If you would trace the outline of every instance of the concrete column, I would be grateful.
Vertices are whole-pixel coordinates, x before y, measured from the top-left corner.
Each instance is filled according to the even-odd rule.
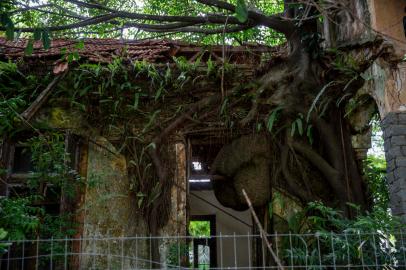
[[[389,186],[391,208],[394,215],[401,217],[404,222],[406,222],[406,112],[389,112],[382,121],[382,126],[384,137],[384,145],[387,164],[387,178]]]

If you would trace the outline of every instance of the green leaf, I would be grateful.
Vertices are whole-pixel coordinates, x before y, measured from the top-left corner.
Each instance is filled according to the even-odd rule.
[[[6,38],[9,40],[13,40],[14,38],[14,24],[11,19],[9,15],[6,13],[1,13],[0,16],[1,25],[6,28]]]
[[[278,113],[282,108],[283,107],[279,107],[275,109],[269,117],[267,123],[267,127],[269,132],[271,133],[272,131],[272,129],[276,120],[277,115]]]
[[[293,137],[295,135],[296,127],[296,121],[294,121],[291,126],[291,136]]]
[[[49,34],[48,30],[43,30],[42,33],[42,41],[44,49],[46,49],[46,50],[50,48],[51,42],[49,35]]]
[[[147,148],[151,147],[152,149],[156,149],[156,144],[153,142],[151,142],[151,143],[147,145]]]
[[[307,136],[309,140],[310,144],[313,144],[313,140],[312,129],[312,125],[309,125],[307,128]]]
[[[299,117],[297,120],[296,118],[296,123],[298,130],[299,134],[302,135],[303,135],[303,126],[302,121]]]
[[[72,53],[69,53],[67,57],[67,60],[69,63],[73,61],[74,57]]]
[[[41,38],[41,32],[43,32],[39,29],[35,29],[33,35],[33,37],[35,41],[39,41]]]
[[[273,206],[272,202],[269,202],[268,205],[269,218],[272,219],[273,215]]]
[[[84,41],[82,40],[78,42],[75,46],[75,48],[80,50],[84,49]]]
[[[25,49],[25,55],[29,56],[32,55],[34,47],[33,40],[31,39],[29,39],[27,45]]]
[[[246,4],[244,0],[237,0],[236,11],[235,9],[236,14],[236,18],[242,23],[246,22],[248,18],[248,10]]]
[[[134,102],[133,107],[135,110],[138,109],[139,101],[140,93],[136,93],[134,97]]]
[[[258,123],[257,126],[257,132],[260,132],[262,128],[262,123]]]
[[[9,40],[13,40],[14,38],[14,26],[6,26],[6,38]]]
[[[76,60],[76,61],[80,59],[80,56],[78,52],[76,51],[72,53],[73,55],[74,60]]]
[[[323,87],[319,92],[311,105],[311,106],[307,114],[307,116],[306,121],[309,122],[311,114],[316,105],[318,101],[327,89],[331,86],[337,83],[335,82],[337,81],[332,81],[323,86]]]
[[[162,87],[159,87],[155,95],[155,101],[157,101],[160,97],[162,93]]]
[[[222,116],[225,111],[227,107],[228,102],[228,98],[226,98],[222,104],[220,111],[220,113]]]

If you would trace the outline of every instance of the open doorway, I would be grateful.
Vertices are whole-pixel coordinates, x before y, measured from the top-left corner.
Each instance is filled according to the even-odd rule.
[[[217,199],[214,193],[213,186],[213,178],[210,174],[211,166],[218,153],[227,142],[224,138],[215,140],[211,139],[205,141],[200,138],[189,138],[188,155],[188,169],[189,221],[188,230],[190,235],[194,236],[193,251],[193,265],[195,268],[204,269],[216,267],[222,268],[229,267],[248,267],[252,265],[252,239],[247,236],[252,234],[252,218],[249,211],[237,211],[222,205]],[[238,237],[226,237],[235,235]]]
[[[196,237],[193,242],[193,259],[193,267],[201,270],[206,269],[213,268],[217,267],[216,252],[216,243],[215,238],[210,237],[213,235],[216,235],[216,219],[215,215],[202,215],[200,216],[191,216],[189,224],[189,232],[191,236]]]
[[[367,152],[367,156],[365,160],[364,168],[368,181],[368,186],[373,196],[373,206],[384,209],[388,209],[390,212],[389,206],[390,202],[389,195],[389,185],[387,177],[387,165],[384,148],[384,141],[383,132],[380,123],[379,115],[375,114],[372,118],[370,122],[371,132],[371,143],[370,147]]]

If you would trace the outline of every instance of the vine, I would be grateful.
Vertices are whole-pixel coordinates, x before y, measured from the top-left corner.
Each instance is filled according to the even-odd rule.
[[[152,152],[157,152],[165,159],[169,150],[160,142],[167,139],[165,135],[156,140],[164,130],[163,126],[190,111],[196,99],[187,92],[192,88],[209,79],[215,83],[221,79],[221,67],[231,76],[235,71],[232,65],[217,66],[209,57],[206,67],[201,61],[201,55],[191,64],[184,58],[173,58],[174,64],[159,66],[143,61],[130,64],[119,58],[106,65],[87,63],[82,63],[70,70],[65,80],[61,81],[49,100],[49,106],[60,104],[81,112],[85,117],[84,121],[105,136],[114,138],[115,145],[121,154],[126,155],[131,185],[131,192],[136,198],[138,208],[142,211],[146,220],[157,224],[158,228],[163,226],[168,218],[170,209],[164,208],[159,216],[159,220],[155,220],[156,212],[156,205],[169,205],[171,182],[163,183],[158,173]],[[10,85],[4,84],[3,97],[0,104],[0,121],[4,123],[3,135],[12,136],[11,130],[19,130],[15,134],[32,128],[37,135],[25,142],[31,151],[35,172],[27,184],[35,194],[42,194],[47,183],[59,188],[67,195],[74,196],[75,187],[82,184],[79,176],[68,165],[70,156],[65,152],[64,133],[54,129],[40,118],[27,124],[20,115],[39,93],[28,95],[31,89],[28,85],[45,85],[49,82],[48,75],[41,79],[35,76],[27,77],[30,81],[19,83],[20,96],[15,97],[14,83],[19,72],[17,64],[2,62],[2,78],[9,79]],[[199,117],[196,113],[202,108],[196,107],[192,116],[197,122]],[[166,171],[170,168],[160,168]],[[9,111],[10,106],[14,109]],[[226,114],[221,112],[222,117]]]

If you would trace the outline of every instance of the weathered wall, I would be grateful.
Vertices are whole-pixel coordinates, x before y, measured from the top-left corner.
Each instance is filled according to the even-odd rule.
[[[378,106],[379,112],[382,119],[390,112],[402,111],[406,111],[406,63],[402,62],[395,64],[387,62],[379,58],[365,74],[368,79],[366,83],[367,90],[375,100]]]
[[[130,183],[127,174],[127,166],[125,157],[117,153],[116,149],[103,137],[98,137],[89,145],[88,158],[88,164],[87,187],[84,206],[84,219],[83,238],[123,237],[147,234],[146,226],[138,209],[136,200],[130,190]],[[94,252],[105,253],[108,248],[110,248],[111,252],[118,255],[121,250],[118,242],[116,247],[108,247],[106,242],[98,241],[95,244],[91,241],[84,241],[82,247],[82,253],[90,253]],[[85,269],[93,264],[93,259],[85,256],[82,261],[82,268]],[[96,266],[102,267],[107,265],[107,257],[97,257]],[[135,249],[135,242],[127,241],[125,250],[132,253]],[[147,250],[146,241],[138,244],[139,254],[143,254]],[[120,260],[114,261],[114,259],[109,262],[112,267],[116,262],[119,266]],[[128,268],[129,261],[125,262]]]
[[[345,45],[361,43],[371,40],[373,40],[378,34],[398,45],[404,45],[406,41],[403,25],[403,18],[406,14],[405,10],[406,4],[406,0],[338,0],[332,2],[339,7],[335,12],[331,9],[330,19],[323,22],[323,34],[326,41],[325,45],[328,47],[345,46]]]
[[[392,39],[396,43],[400,42],[404,43],[406,40],[404,31],[403,26],[403,17],[406,16],[405,8],[406,6],[406,0],[369,0],[369,4],[371,16],[371,25],[372,29],[387,38]]]
[[[361,43],[373,39],[373,34],[370,27],[370,16],[368,0],[338,0],[336,1],[330,1],[339,8],[329,10],[331,13],[328,19],[323,21],[323,37],[325,40],[325,47],[335,47],[344,46],[352,44]]]

